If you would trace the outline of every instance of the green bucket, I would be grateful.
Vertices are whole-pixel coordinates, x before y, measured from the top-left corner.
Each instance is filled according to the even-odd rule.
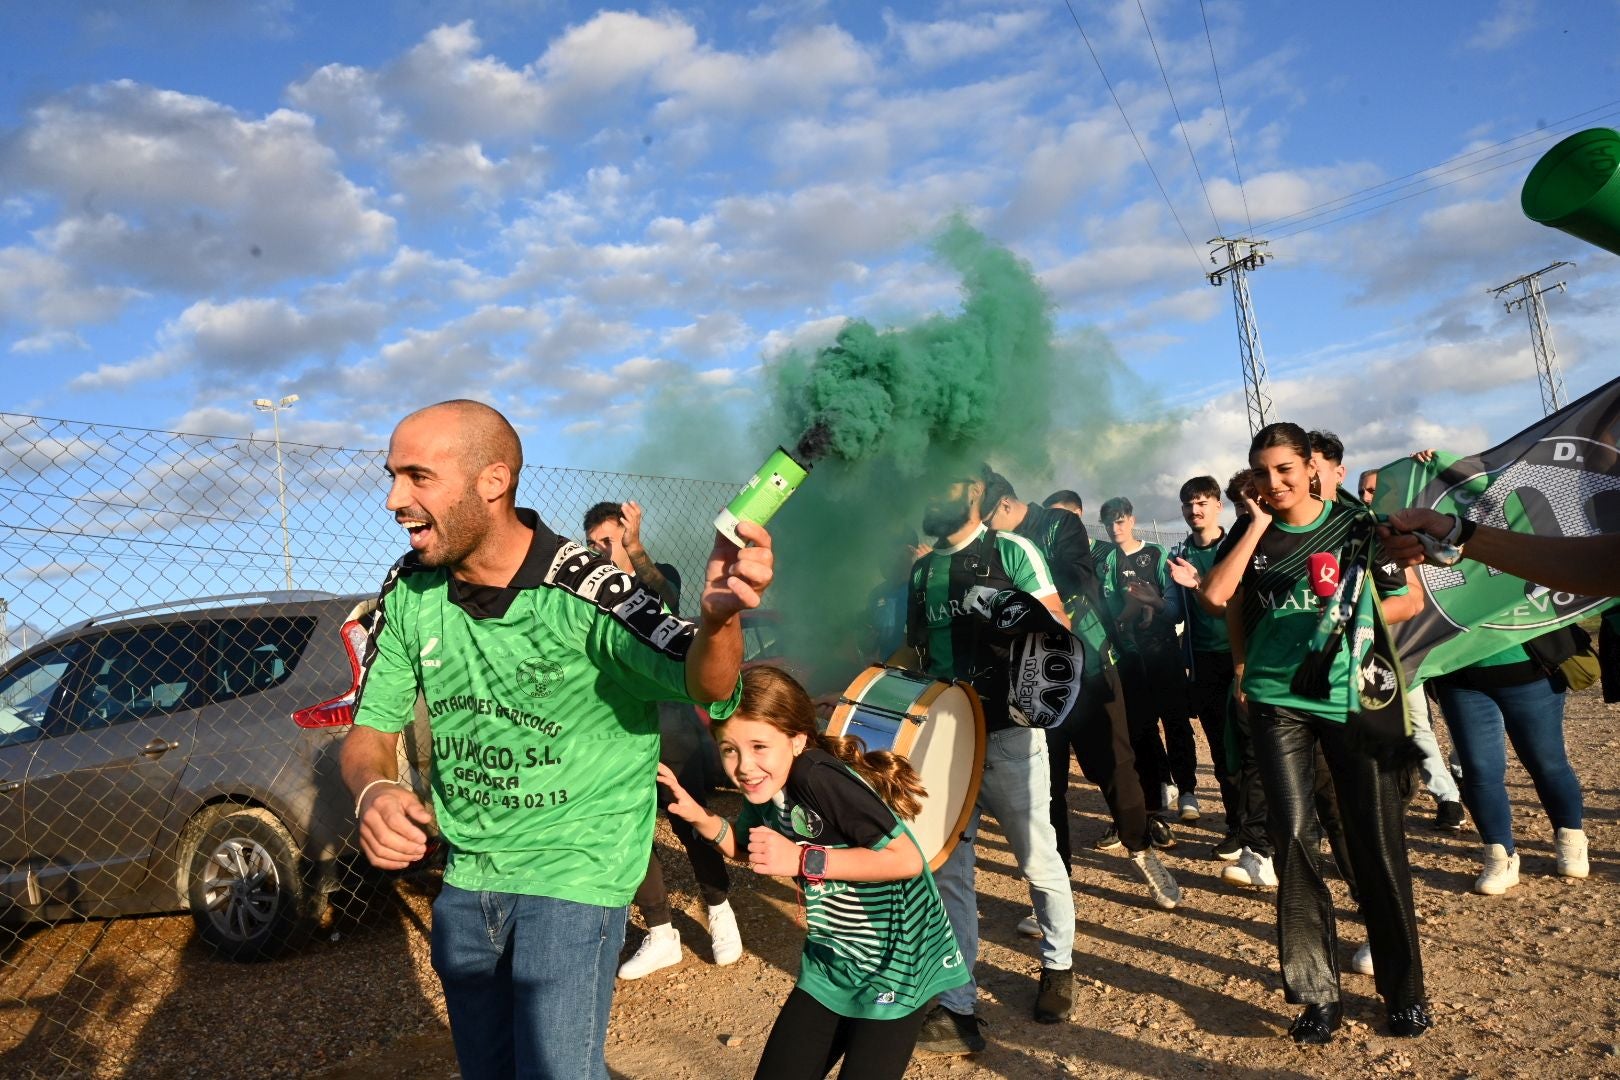
[[[1553,227],[1616,254],[1620,254],[1620,132],[1607,128],[1592,128],[1565,138],[1544,154],[1528,175],[1520,195],[1524,214],[1533,221]]]

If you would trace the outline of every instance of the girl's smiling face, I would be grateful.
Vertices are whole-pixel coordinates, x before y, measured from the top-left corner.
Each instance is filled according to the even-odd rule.
[[[1264,500],[1274,511],[1293,524],[1292,518],[1302,514],[1314,514],[1316,510],[1311,500],[1310,483],[1315,470],[1309,459],[1303,458],[1295,449],[1285,446],[1274,446],[1259,451],[1251,456],[1255,487]]]
[[[801,734],[790,736],[769,723],[750,719],[738,712],[721,727],[719,742],[720,757],[728,777],[735,783],[749,802],[759,804],[767,802],[785,786],[793,761],[806,746],[806,736]]]

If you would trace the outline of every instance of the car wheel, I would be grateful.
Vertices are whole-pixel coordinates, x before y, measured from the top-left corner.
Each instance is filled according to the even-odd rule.
[[[304,886],[293,841],[276,817],[264,809],[223,804],[212,808],[191,823],[182,851],[188,867],[186,901],[203,939],[222,956],[241,961],[264,959],[283,951],[303,929]]]

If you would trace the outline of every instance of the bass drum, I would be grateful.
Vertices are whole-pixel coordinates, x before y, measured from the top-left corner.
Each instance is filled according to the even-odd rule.
[[[922,673],[873,664],[850,684],[834,710],[827,729],[829,735],[860,738],[868,751],[886,750],[907,758],[927,791],[919,815],[905,821],[932,870],[938,870],[957,843],[975,806],[984,762],[986,739],[982,702],[967,683],[938,680]]]

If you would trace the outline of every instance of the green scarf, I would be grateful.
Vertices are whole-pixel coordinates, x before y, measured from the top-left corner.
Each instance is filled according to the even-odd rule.
[[[1328,600],[1313,632],[1310,649],[1291,683],[1294,692],[1305,697],[1328,699],[1334,659],[1344,647],[1346,632],[1353,628],[1351,662],[1348,666],[1350,708],[1345,720],[1356,742],[1366,751],[1384,762],[1405,763],[1416,752],[1405,707],[1405,683],[1372,577],[1376,518],[1362,506],[1340,497],[1339,503],[1357,515],[1338,554],[1341,580],[1333,596]]]

